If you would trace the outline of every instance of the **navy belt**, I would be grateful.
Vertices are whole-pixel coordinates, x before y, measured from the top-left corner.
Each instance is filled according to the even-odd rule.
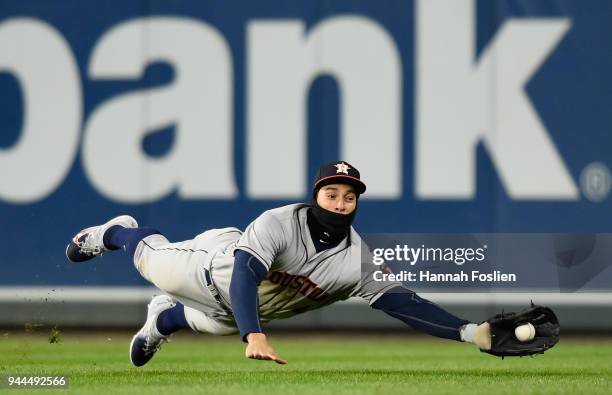
[[[212,278],[209,270],[205,268],[203,268],[204,278],[204,280],[206,287],[213,298],[223,307],[225,307],[225,304],[212,280]]]

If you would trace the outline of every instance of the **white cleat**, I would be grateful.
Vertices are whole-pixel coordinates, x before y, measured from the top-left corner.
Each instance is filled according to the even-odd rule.
[[[86,261],[103,254],[108,251],[103,242],[104,233],[111,227],[117,225],[127,228],[138,228],[138,223],[134,218],[128,215],[124,215],[113,218],[104,224],[87,228],[76,234],[66,248],[66,255],[71,262],[81,262]]]
[[[162,335],[158,330],[156,325],[158,317],[162,312],[175,306],[176,304],[168,295],[160,295],[153,298],[148,305],[147,319],[143,327],[136,333],[131,342],[130,347],[130,359],[133,365],[139,367],[145,365],[154,355],[160,348],[163,343],[167,341],[169,336]]]

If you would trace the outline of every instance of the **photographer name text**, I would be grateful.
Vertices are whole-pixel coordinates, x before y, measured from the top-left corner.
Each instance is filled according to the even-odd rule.
[[[469,271],[461,271],[457,273],[435,273],[428,270],[419,270],[418,272],[402,271],[395,273],[386,273],[381,270],[373,272],[373,280],[380,282],[393,281],[402,282],[486,282],[490,283],[495,282],[516,282],[517,278],[516,274],[510,273],[504,273],[498,270],[490,272],[483,272],[475,270]]]

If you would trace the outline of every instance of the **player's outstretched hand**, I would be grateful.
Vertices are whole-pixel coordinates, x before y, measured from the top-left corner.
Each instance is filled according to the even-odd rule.
[[[286,364],[287,362],[276,354],[274,350],[268,342],[265,334],[261,333],[250,333],[247,337],[248,345],[245,353],[246,357],[251,359],[268,360],[274,361],[279,364]]]

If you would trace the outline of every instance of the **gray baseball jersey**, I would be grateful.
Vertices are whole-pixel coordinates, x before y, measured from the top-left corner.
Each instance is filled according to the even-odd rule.
[[[302,204],[293,204],[264,212],[250,224],[242,235],[237,237],[236,241],[221,248],[211,258],[211,268],[214,282],[222,297],[229,302],[229,288],[233,266],[233,253],[235,249],[244,250],[260,260],[270,270],[258,289],[260,319],[265,322],[273,319],[289,317],[355,296],[362,297],[371,304],[388,289],[400,285],[394,282],[374,282],[369,269],[364,270],[361,261],[361,249],[362,239],[351,226],[350,235],[337,246],[317,253],[307,225],[307,206]]]

